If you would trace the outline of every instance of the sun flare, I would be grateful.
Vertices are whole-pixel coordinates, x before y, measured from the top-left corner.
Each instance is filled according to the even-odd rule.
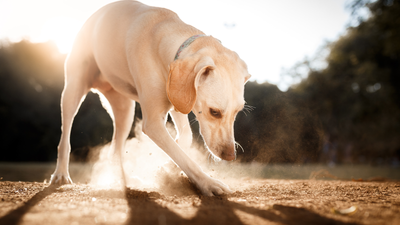
[[[74,19],[67,17],[53,17],[46,22],[43,27],[41,35],[43,40],[50,40],[55,42],[60,52],[61,53],[65,54],[70,52],[73,44],[74,39],[80,28],[82,23]]]

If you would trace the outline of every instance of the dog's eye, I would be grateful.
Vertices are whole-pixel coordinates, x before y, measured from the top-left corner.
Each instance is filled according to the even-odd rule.
[[[220,111],[215,109],[210,108],[210,113],[213,117],[217,118],[221,118],[222,116]]]

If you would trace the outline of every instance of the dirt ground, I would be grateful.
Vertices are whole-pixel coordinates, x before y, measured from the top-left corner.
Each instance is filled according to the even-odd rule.
[[[328,180],[298,180],[252,179],[244,178],[233,183],[228,183],[235,192],[230,195],[212,198],[200,196],[185,178],[180,182],[184,187],[175,191],[164,192],[160,190],[137,190],[129,187],[125,192],[111,189],[97,189],[87,184],[78,184],[59,186],[50,186],[44,183],[34,182],[20,182],[0,181],[0,225],[25,224],[58,224],[62,225],[97,224],[213,224],[363,224],[400,224],[400,182],[389,181],[371,182]]]

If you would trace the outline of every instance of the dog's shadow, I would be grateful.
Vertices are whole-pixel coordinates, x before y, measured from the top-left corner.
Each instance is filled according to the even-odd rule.
[[[275,205],[271,208],[266,210],[248,206],[237,202],[229,201],[226,196],[220,197],[200,197],[200,204],[196,205],[197,211],[194,217],[188,219],[181,216],[157,201],[166,197],[156,192],[147,192],[127,188],[125,196],[128,202],[129,212],[125,225],[142,224],[158,224],[162,225],[167,224],[225,224],[234,225],[247,223],[242,219],[247,217],[251,218],[258,217],[271,222],[290,225],[299,224],[355,224],[353,223],[346,223],[322,216],[307,209],[281,205]],[[11,211],[4,216],[0,218],[0,224],[15,225],[20,223],[22,218],[29,210],[40,202],[45,198],[55,192],[59,186],[51,185],[36,194],[21,206],[16,209]],[[237,214],[239,211],[246,214],[241,220]],[[174,204],[168,202],[165,204]]]
[[[29,200],[19,207],[11,211],[4,216],[0,218],[0,224],[3,225],[15,225],[20,223],[22,218],[29,210],[40,202],[45,198],[55,192],[60,185],[51,185],[47,187],[37,193],[31,198]]]
[[[159,199],[164,197],[156,192],[145,192],[131,189],[127,189],[126,196],[130,210],[126,225],[141,224],[158,224],[162,225],[167,224],[223,224],[236,225],[244,224],[247,222],[240,219],[234,211],[241,211],[251,218],[255,216],[262,218],[270,222],[292,225],[303,224],[355,224],[353,223],[347,223],[324,217],[306,209],[280,205],[275,205],[270,209],[265,210],[259,209],[234,202],[228,200],[226,196],[222,197],[200,197],[201,202],[194,217],[190,219],[184,218],[178,214],[156,202]]]

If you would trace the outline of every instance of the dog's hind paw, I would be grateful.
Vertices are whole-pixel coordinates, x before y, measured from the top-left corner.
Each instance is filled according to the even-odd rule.
[[[67,174],[58,173],[54,173],[53,175],[52,173],[50,180],[50,184],[56,184],[60,185],[65,184],[73,184],[73,183],[69,175]]]

